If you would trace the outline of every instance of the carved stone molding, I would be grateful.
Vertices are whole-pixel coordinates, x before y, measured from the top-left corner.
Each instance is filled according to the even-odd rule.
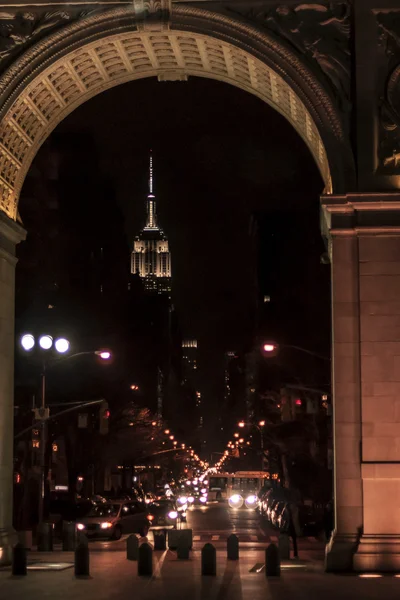
[[[10,62],[14,58],[24,50],[28,46],[69,23],[80,20],[98,11],[92,9],[83,11],[75,9],[67,6],[65,9],[46,11],[40,9],[22,12],[0,11],[0,70],[4,69]]]
[[[400,10],[376,14],[379,33],[379,48],[384,56],[384,68],[387,75],[381,95],[380,104],[379,145],[378,151],[379,167],[380,172],[384,174],[400,174]]]
[[[175,5],[170,21],[170,30],[141,29],[133,4],[99,12],[60,27],[27,49],[0,78],[0,183],[1,193],[0,208],[14,219],[20,190],[29,166],[39,147],[57,124],[79,105],[100,92],[121,83],[143,77],[156,76],[160,80],[185,80],[189,76],[209,77],[229,83],[256,95],[285,116],[303,138],[313,154],[329,192],[332,188],[332,171],[337,182],[335,190],[354,187],[344,183],[348,176],[351,182],[354,174],[351,153],[336,107],[316,76],[305,66],[294,52],[274,36],[234,18],[185,5]],[[157,16],[160,5],[153,4],[153,14]]]
[[[133,5],[135,14],[138,21],[138,28],[142,31],[158,31],[167,30],[169,27],[169,21],[172,8],[172,0],[133,0]]]
[[[351,27],[350,23],[351,7],[348,1],[341,2],[304,3],[288,6],[284,4],[267,8],[239,8],[235,5],[231,5],[228,10],[233,14],[239,14],[248,20],[252,21],[273,32],[285,40],[298,52],[302,55],[327,83],[335,97],[339,107],[344,115],[349,116],[352,103],[351,92],[351,56],[350,39]]]

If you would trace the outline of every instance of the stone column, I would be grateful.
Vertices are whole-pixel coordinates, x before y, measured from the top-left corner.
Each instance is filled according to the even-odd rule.
[[[335,527],[332,538],[326,553],[326,570],[331,571],[351,570],[362,521],[362,493],[360,445],[361,433],[360,348],[358,274],[358,241],[353,229],[337,229],[338,223],[332,223],[331,214],[326,212],[327,219],[331,265],[332,297],[332,358],[333,408]]]
[[[0,211],[0,564],[10,563],[12,546],[16,541],[16,534],[12,527],[13,507],[13,438],[14,350],[15,280],[15,268],[16,264],[15,249],[17,244],[24,239],[26,234],[22,227],[7,217],[4,213]]]
[[[352,568],[357,571],[400,571],[400,563],[400,370],[400,194],[358,194],[339,197],[323,197],[324,227],[330,243],[332,266],[333,356],[336,528],[326,555],[326,568],[332,571]]]

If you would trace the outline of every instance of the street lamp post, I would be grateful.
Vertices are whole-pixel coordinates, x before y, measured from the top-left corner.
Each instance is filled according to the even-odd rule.
[[[280,349],[290,349],[298,351],[321,359],[321,360],[330,361],[330,358],[315,352],[299,346],[288,344],[280,344],[273,341],[268,341],[263,344],[262,349],[264,355],[268,356],[276,356]]]
[[[265,420],[262,420],[257,423],[259,424],[253,423],[248,423],[247,425],[253,426],[254,427],[259,431],[260,435],[260,439],[261,459],[261,470],[263,470],[264,448],[264,433],[263,428],[265,425]],[[240,428],[244,428],[246,425],[245,421],[241,421],[237,424]]]
[[[38,510],[39,524],[43,522],[44,510],[46,471],[46,456],[45,452],[47,440],[47,422],[49,418],[49,407],[46,406],[46,374],[47,370],[73,358],[84,355],[97,355],[103,360],[109,360],[112,354],[107,350],[90,351],[80,352],[49,361],[43,360],[41,378],[41,403],[40,407],[34,409],[35,420],[40,421],[40,440],[39,444],[40,454],[40,480]],[[53,342],[52,336],[46,334],[39,337],[38,343],[42,350],[47,351],[53,348],[60,354],[64,354],[69,351],[70,343],[66,338],[58,338]],[[27,352],[33,351],[36,341],[32,334],[24,334],[21,338],[21,347]]]

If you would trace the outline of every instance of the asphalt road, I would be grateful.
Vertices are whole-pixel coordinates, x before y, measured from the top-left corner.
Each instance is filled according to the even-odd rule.
[[[225,548],[227,537],[232,533],[238,536],[240,545],[245,550],[256,550],[265,548],[270,542],[277,543],[279,532],[270,526],[266,519],[262,518],[255,510],[243,508],[239,509],[232,509],[226,503],[212,504],[204,506],[196,506],[187,511],[187,524],[182,524],[182,528],[191,528],[193,532],[194,549],[201,549],[205,543],[210,542],[218,549]],[[307,537],[299,539],[299,554],[312,552],[316,556],[323,556],[324,544],[314,538]],[[91,550],[108,551],[125,549],[127,536],[123,536],[120,541],[90,541]],[[153,536],[151,530],[148,537],[149,542],[153,543]]]

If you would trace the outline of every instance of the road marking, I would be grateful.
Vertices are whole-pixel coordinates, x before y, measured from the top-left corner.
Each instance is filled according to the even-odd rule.
[[[270,540],[274,542],[277,542],[278,541],[278,537],[276,536],[270,536]]]
[[[257,563],[248,571],[251,573],[258,573],[262,571],[264,567],[264,563]]]
[[[196,535],[194,536],[193,537],[193,541],[199,541],[201,540],[201,536],[200,535]]]
[[[211,539],[213,541],[218,541],[220,539],[220,535],[213,535]]]

